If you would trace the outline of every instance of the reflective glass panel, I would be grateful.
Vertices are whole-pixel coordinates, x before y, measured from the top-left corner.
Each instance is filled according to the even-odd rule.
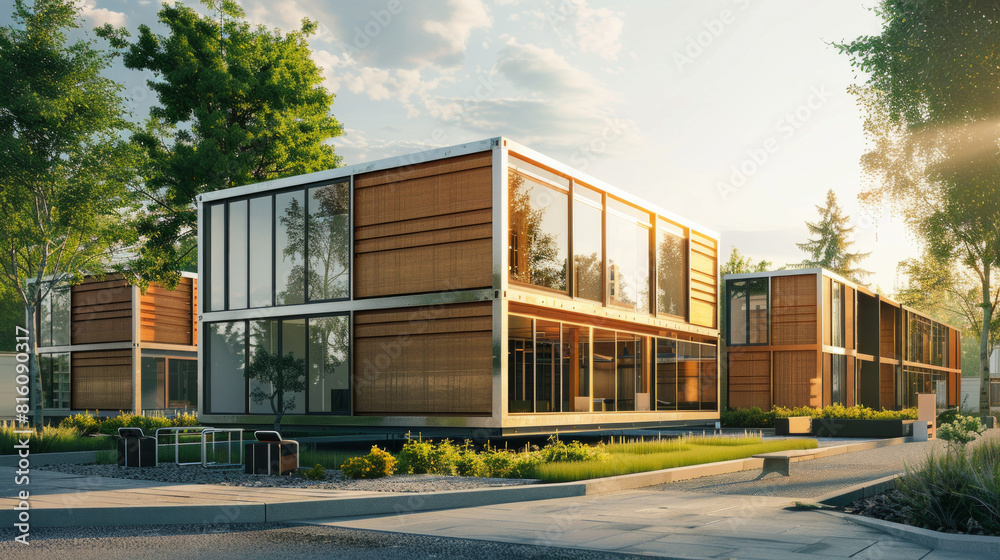
[[[575,189],[573,214],[574,274],[574,296],[598,302],[602,301],[602,270],[603,266],[602,233],[603,213],[600,193],[579,185]]]
[[[272,259],[273,224],[272,201],[270,195],[251,199],[249,203],[250,223],[250,237],[249,244],[250,252],[249,291],[249,307],[264,307],[272,305],[272,276],[273,272]]]
[[[567,290],[568,220],[568,193],[511,169],[508,177],[509,213],[509,263],[511,280],[563,291]]]
[[[229,238],[228,242],[229,256],[229,309],[241,309],[247,307],[248,299],[248,276],[247,272],[248,260],[248,205],[247,200],[229,203]]]
[[[228,323],[213,323],[208,325],[208,360],[204,365],[207,369],[204,376],[208,380],[209,408],[211,413],[245,413],[247,402],[246,384],[243,374],[245,363],[245,323],[241,321]]]
[[[308,381],[309,413],[324,412],[345,415],[350,415],[350,388],[349,337],[350,323],[349,316],[340,316],[311,318],[308,325],[309,343],[309,376]]]
[[[208,267],[206,278],[210,291],[208,301],[209,311],[225,310],[225,292],[226,288],[225,271],[225,248],[226,238],[225,203],[218,203],[210,206],[208,210],[209,218],[209,226],[207,234],[208,239],[206,260]]]
[[[292,191],[275,195],[275,296],[277,305],[299,304],[304,302],[305,274],[305,191]]]
[[[656,271],[657,293],[657,312],[678,317],[686,317],[688,301],[687,278],[688,274],[687,253],[687,243],[683,229],[660,218],[657,222],[657,267]]]
[[[344,298],[349,296],[349,260],[351,241],[349,226],[349,212],[350,196],[349,185],[346,181],[333,184],[315,187],[308,190],[309,217],[308,226],[308,254],[309,262],[308,285],[308,296],[311,301]]]
[[[533,322],[530,318],[514,315],[510,315],[508,319],[508,411],[514,413],[533,412],[534,400],[534,361]]]

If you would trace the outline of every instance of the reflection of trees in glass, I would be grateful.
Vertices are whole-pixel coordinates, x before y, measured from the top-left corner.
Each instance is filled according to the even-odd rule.
[[[609,271],[609,300],[611,304],[628,307],[635,307],[635,302],[630,293],[631,292],[630,285],[626,280],[622,272],[622,267],[617,264],[613,259],[609,258],[608,273]]]
[[[349,326],[350,320],[345,316],[313,318],[309,320],[309,341],[310,355],[308,379],[310,387],[310,409],[317,412],[316,403],[319,402],[322,410],[327,411],[325,401],[330,389],[348,389],[348,374],[346,366],[348,360]],[[314,394],[319,396],[318,400],[313,398]],[[343,375],[338,376],[338,369]]]
[[[285,234],[285,245],[281,249],[281,259],[276,258],[275,268],[278,275],[286,273],[285,289],[277,293],[277,304],[295,304],[304,302],[304,264],[304,260],[305,238],[305,209],[298,196],[293,196],[285,207],[278,210],[284,214],[278,216],[278,221]],[[285,266],[279,265],[279,261],[287,261]]]
[[[295,358],[291,352],[283,356],[279,353],[273,353],[259,348],[254,354],[244,373],[247,379],[257,381],[250,392],[250,398],[258,405],[268,402],[275,417],[274,430],[279,431],[281,419],[285,412],[295,408],[295,398],[294,394],[305,390],[305,360]],[[286,397],[286,393],[294,395]]]
[[[667,233],[661,233],[658,249],[657,270],[657,312],[682,317],[686,315],[687,303],[686,277],[687,273],[686,252],[686,244],[684,239]]]
[[[575,285],[576,295],[590,300],[598,301],[602,301],[602,261],[596,252],[589,255],[575,255],[574,259],[575,273]]]
[[[348,297],[349,285],[348,279],[350,239],[349,222],[349,186],[346,182],[309,189],[308,251],[309,263],[307,282],[308,299],[313,300],[324,300]]]
[[[524,177],[513,171],[509,172],[508,191],[510,232],[509,237],[510,263],[510,279],[517,281],[566,291],[566,260],[562,257],[558,243],[558,234],[549,233],[544,231],[542,222],[547,208],[543,205],[533,206],[531,198],[534,190],[526,185]]]

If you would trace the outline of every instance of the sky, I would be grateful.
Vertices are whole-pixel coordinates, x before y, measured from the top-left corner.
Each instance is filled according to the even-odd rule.
[[[827,191],[832,188],[855,227],[853,250],[872,253],[861,266],[874,272],[870,285],[890,294],[899,286],[895,265],[920,251],[898,217],[859,205],[857,194],[871,185],[858,163],[866,148],[862,113],[847,87],[865,80],[831,44],[881,32],[873,0],[644,0],[624,1],[572,0],[239,0],[251,22],[290,31],[306,16],[318,23],[318,33],[309,39],[316,63],[323,68],[327,88],[337,95],[332,109],[346,132],[332,141],[346,165],[498,136],[508,137],[720,233],[723,263],[734,245],[747,256],[782,266],[807,257],[795,244],[809,239],[805,221],[816,221]],[[162,31],[155,18],[160,3],[146,0],[82,0],[87,28],[108,22],[135,32],[141,23]],[[108,74],[126,85],[125,96],[138,119],[156,102],[144,82],[153,76],[115,67]],[[6,12],[0,24],[11,23]]]

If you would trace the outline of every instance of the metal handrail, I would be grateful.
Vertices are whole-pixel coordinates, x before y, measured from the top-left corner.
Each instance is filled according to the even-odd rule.
[[[201,433],[202,459],[201,465],[207,468],[208,466],[219,467],[224,467],[241,466],[244,461],[243,428],[206,428]],[[208,437],[211,436],[211,441],[214,460],[216,440],[214,436],[218,433],[225,433],[227,436],[226,442],[228,463],[220,463],[216,461],[209,462],[207,458],[207,451]],[[232,463],[232,433],[239,433],[239,451],[240,459],[239,463]]]
[[[172,433],[174,437],[173,445],[175,450],[175,464],[182,465],[191,465],[204,463],[204,450],[203,452],[203,461],[188,462],[182,463],[179,460],[179,448],[183,445],[198,445],[198,442],[189,442],[181,444],[179,440],[182,431],[191,431],[196,433],[184,435],[199,435],[209,428],[197,426],[188,426],[184,427],[170,427],[158,428],[155,433],[157,449],[156,458],[156,464],[158,467],[159,461],[160,436],[162,431],[168,435]],[[166,443],[164,446],[172,444]]]

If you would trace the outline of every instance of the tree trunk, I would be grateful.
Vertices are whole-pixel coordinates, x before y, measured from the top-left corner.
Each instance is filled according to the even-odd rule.
[[[40,430],[44,424],[43,407],[41,387],[41,375],[38,361],[36,332],[35,325],[35,311],[34,306],[28,304],[25,308],[25,319],[28,336],[27,347],[29,374],[29,396],[31,408],[31,425],[35,428]]]
[[[980,387],[980,417],[990,416],[989,343],[990,327],[992,319],[990,280],[991,265],[985,262],[982,289],[982,304],[983,312],[982,331],[980,337],[980,366],[981,370]]]

